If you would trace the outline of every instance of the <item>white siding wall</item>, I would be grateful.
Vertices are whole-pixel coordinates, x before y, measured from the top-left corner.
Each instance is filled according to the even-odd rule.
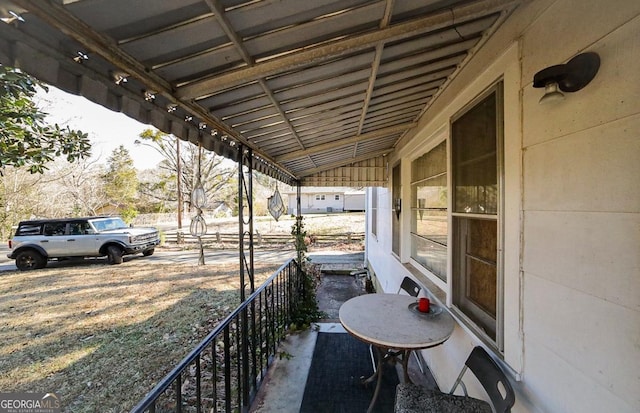
[[[535,0],[522,5],[474,57],[427,113],[415,137],[399,150],[392,164],[400,157],[404,165],[422,154],[447,132],[450,117],[501,76],[505,85],[505,343],[504,360],[518,390],[515,412],[535,411],[554,412],[640,412],[640,215],[640,1],[630,0],[607,1],[589,0]],[[584,51],[596,51],[601,57],[601,69],[593,82],[581,91],[566,95],[565,101],[539,106],[542,90],[530,87],[536,71],[563,62]],[[391,254],[390,189],[379,189],[378,236],[367,240],[367,256],[383,290],[394,293],[410,262],[408,231],[404,231],[402,252],[399,260]],[[472,346],[480,343],[470,330],[460,325],[445,345],[423,352],[441,388],[448,390]],[[403,198],[407,198],[410,174],[403,173]],[[431,279],[424,271],[417,278]],[[409,214],[403,214],[405,229]]]
[[[566,61],[573,55],[585,50],[597,52],[601,58],[600,72],[591,84],[552,107],[537,104],[540,92],[530,87],[523,89],[524,205],[524,317],[526,382],[537,393],[544,394],[548,411],[578,412],[597,411],[638,412],[640,408],[640,217],[640,69],[640,1],[563,1],[552,4],[523,37],[523,78],[527,79],[547,64]],[[552,42],[556,47],[541,47],[546,42]]]

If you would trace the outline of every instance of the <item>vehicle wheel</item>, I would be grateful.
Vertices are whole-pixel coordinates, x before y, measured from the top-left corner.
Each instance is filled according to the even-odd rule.
[[[44,268],[46,265],[47,259],[38,252],[34,250],[26,250],[19,253],[16,258],[16,265],[18,269],[23,271],[28,270],[32,270]]]
[[[108,263],[112,265],[115,264],[121,264],[123,261],[123,252],[119,247],[115,246],[112,245],[107,248],[107,259]]]
[[[155,249],[153,248],[146,250],[143,251],[143,256],[150,256],[154,254]]]

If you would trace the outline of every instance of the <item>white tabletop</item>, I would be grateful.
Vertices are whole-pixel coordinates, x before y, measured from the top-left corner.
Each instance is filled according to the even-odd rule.
[[[453,331],[455,323],[450,314],[444,309],[437,315],[423,314],[409,308],[410,305],[417,302],[417,298],[406,295],[394,294],[367,294],[350,299],[342,305],[339,311],[339,317],[342,324],[347,331],[361,340],[378,347],[413,350],[432,347],[442,343],[447,340]]]

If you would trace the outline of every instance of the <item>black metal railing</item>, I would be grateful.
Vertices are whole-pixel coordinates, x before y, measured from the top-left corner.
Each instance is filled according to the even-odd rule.
[[[302,270],[294,259],[284,264],[263,284],[226,318],[166,376],[147,395],[131,412],[247,412],[289,326],[291,318],[305,294]]]

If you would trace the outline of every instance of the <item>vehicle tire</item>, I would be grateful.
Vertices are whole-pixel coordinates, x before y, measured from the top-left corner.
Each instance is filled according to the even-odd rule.
[[[107,248],[107,259],[108,263],[112,265],[115,264],[121,264],[123,261],[123,253],[122,249],[116,246],[112,245]]]
[[[153,255],[155,250],[156,249],[152,248],[143,251],[143,256],[145,256],[145,257]]]
[[[19,253],[16,257],[16,267],[20,270],[24,271],[28,270],[32,270],[44,268],[46,265],[47,259],[43,255],[38,252],[34,250],[26,250]]]

